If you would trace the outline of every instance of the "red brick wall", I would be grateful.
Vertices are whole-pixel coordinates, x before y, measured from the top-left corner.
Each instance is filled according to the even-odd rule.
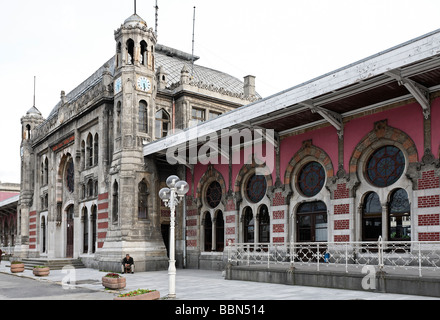
[[[436,232],[429,232],[425,233],[419,233],[419,241],[440,241],[440,233]]]
[[[285,205],[285,199],[282,194],[281,192],[277,193],[276,193],[273,199],[273,206],[276,206]]]
[[[349,242],[350,240],[350,236],[348,235],[335,235],[334,237],[334,241],[337,242]]]
[[[349,220],[338,220],[334,221],[334,230],[345,230],[349,229]]]
[[[346,186],[346,184],[338,184],[337,187],[336,191],[334,191],[334,199],[344,199],[349,198],[349,190]]]
[[[36,240],[37,220],[37,216],[36,218],[37,212],[35,211],[33,211],[29,213],[29,249],[31,250],[35,250],[36,248]]]
[[[440,225],[440,214],[430,214],[426,215],[419,215],[418,218],[418,225],[421,226],[435,226]]]
[[[436,177],[434,170],[430,170],[432,171],[427,171],[422,173],[422,178],[418,180],[418,189],[421,190],[435,188],[439,188],[440,186],[440,179],[437,175]]]
[[[423,196],[418,198],[418,208],[420,208],[435,207],[440,206],[440,196],[438,195],[434,195],[432,196]]]
[[[97,248],[99,249],[103,248],[105,240],[107,234],[109,219],[109,193],[105,193],[98,195],[97,218]]]
[[[343,204],[339,205],[335,205],[334,208],[334,214],[349,214],[349,208],[350,208],[349,204]]]

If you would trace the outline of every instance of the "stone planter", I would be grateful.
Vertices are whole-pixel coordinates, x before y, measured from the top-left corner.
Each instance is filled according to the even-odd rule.
[[[110,289],[116,290],[123,289],[126,287],[126,278],[120,276],[116,278],[114,277],[108,277],[104,276],[103,278],[102,276],[102,284],[105,288]]]
[[[24,272],[24,264],[22,263],[11,263],[10,269],[11,273],[19,273]]]
[[[160,298],[160,292],[158,291],[154,291],[147,293],[133,296],[125,297],[116,297],[112,300],[117,300],[121,301],[126,300],[159,300]]]
[[[33,269],[33,273],[35,276],[42,277],[48,276],[50,273],[50,269],[49,267],[46,267],[42,268],[35,268]]]

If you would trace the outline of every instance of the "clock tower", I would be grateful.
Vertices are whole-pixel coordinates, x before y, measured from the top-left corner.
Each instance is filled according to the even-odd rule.
[[[113,152],[108,182],[109,198],[109,227],[102,253],[101,260],[115,261],[115,257],[122,259],[126,253],[130,253],[136,261],[136,269],[141,270],[154,270],[167,268],[167,255],[160,229],[160,215],[150,206],[146,206],[145,203],[154,203],[156,196],[152,190],[155,182],[152,174],[144,164],[143,151],[143,146],[152,140],[155,109],[155,99],[157,91],[154,54],[157,41],[155,33],[140,16],[135,13],[127,19],[115,33],[116,48],[114,78],[114,107],[111,119],[111,130],[113,137]]]

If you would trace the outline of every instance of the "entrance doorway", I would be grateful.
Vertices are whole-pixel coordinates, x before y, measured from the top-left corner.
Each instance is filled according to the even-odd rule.
[[[67,213],[66,226],[67,235],[66,236],[66,258],[73,258],[74,248],[74,210],[73,205],[69,207],[68,208],[66,212]]]
[[[319,201],[307,203],[300,205],[297,211],[297,242],[327,242],[327,209],[325,203]]]

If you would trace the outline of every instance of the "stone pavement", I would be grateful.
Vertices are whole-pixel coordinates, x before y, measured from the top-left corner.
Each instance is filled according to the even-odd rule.
[[[425,300],[434,298],[418,296],[378,293],[363,291],[357,291],[299,286],[253,282],[224,280],[222,272],[216,271],[182,269],[177,270],[176,290],[178,300],[354,300],[358,299],[375,300]],[[59,270],[52,270],[48,277],[38,278],[33,275],[31,270],[26,270],[20,274],[12,275],[9,269],[10,261],[2,261],[0,265],[0,273],[29,278],[39,281],[48,281],[61,285],[65,284],[67,291],[69,278],[77,288],[87,288],[101,293],[106,292],[110,300],[119,292],[105,290],[101,283],[101,278],[107,273],[93,269]],[[126,292],[137,289],[155,289],[160,291],[162,299],[168,295],[168,271],[156,271],[154,272],[139,272],[132,274],[125,274],[127,286],[122,292]],[[101,299],[106,300],[107,296],[98,295],[95,299]]]

